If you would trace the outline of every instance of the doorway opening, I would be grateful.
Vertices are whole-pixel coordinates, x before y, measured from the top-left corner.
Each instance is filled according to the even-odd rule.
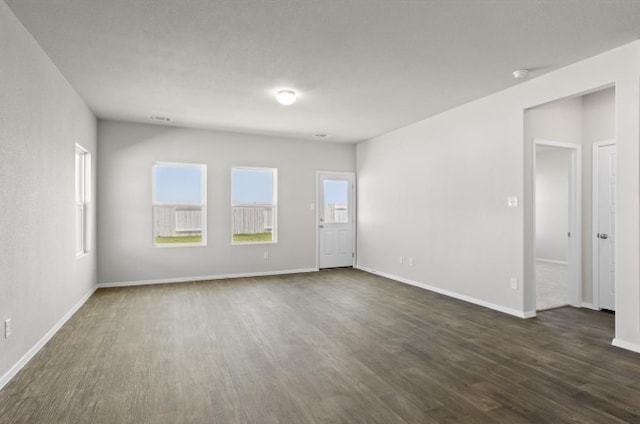
[[[580,280],[581,266],[581,207],[581,168],[581,146],[572,144],[541,140],[534,140],[534,170],[535,262],[534,266],[535,284],[535,306],[538,311],[570,305],[581,306]]]
[[[525,170],[524,210],[525,230],[524,290],[523,301],[525,316],[535,316],[537,311],[564,304],[598,310],[615,308],[615,163],[615,115],[616,94],[614,84],[584,93],[550,102],[525,110],[524,116]],[[558,207],[559,197],[567,200],[568,219],[556,217],[556,227],[545,222],[540,202],[546,196],[538,191],[536,185],[536,170],[546,167],[544,154],[571,155],[569,169],[563,172],[569,185],[556,178],[556,197],[547,206]],[[567,293],[562,287],[554,286],[566,299],[559,296],[550,304],[539,298],[538,289],[544,289],[545,276],[567,273]],[[553,253],[541,238],[545,229],[559,228],[566,221],[564,233],[554,229],[556,246],[566,247],[566,258]],[[568,194],[557,195],[558,186]],[[556,158],[556,162],[567,164],[567,160]],[[600,181],[599,173],[605,176],[605,182]],[[566,269],[554,265],[563,265],[566,260]],[[608,296],[612,299],[608,303],[604,298]],[[538,180],[538,186],[546,184]]]

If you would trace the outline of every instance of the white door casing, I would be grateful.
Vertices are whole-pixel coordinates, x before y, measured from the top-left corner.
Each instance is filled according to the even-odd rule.
[[[616,205],[616,144],[612,141],[594,144],[593,156],[594,160],[593,168],[594,172],[593,186],[594,224],[593,234],[594,252],[594,294],[597,293],[597,308],[602,309],[615,310],[615,227]]]
[[[318,268],[325,268],[348,267],[354,265],[355,257],[355,179],[354,173],[334,172],[317,172],[317,212]]]

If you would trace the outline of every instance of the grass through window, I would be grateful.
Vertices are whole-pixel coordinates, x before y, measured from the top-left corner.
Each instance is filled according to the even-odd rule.
[[[191,236],[156,236],[156,244],[169,244],[190,243],[202,243],[202,235],[193,235]]]
[[[273,234],[269,232],[263,232],[265,233],[245,234],[246,233],[233,234],[233,242],[269,242],[273,241]]]

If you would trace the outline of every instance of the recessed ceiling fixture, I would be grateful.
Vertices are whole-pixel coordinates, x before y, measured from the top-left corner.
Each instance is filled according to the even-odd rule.
[[[279,90],[276,94],[276,98],[279,103],[286,106],[293,104],[296,100],[296,94],[293,90],[289,90],[287,89],[285,90]]]
[[[150,120],[154,121],[167,122],[171,122],[172,119],[170,117],[157,115],[151,115],[147,118]]]
[[[320,138],[327,138],[329,135],[325,133],[317,132],[319,133],[315,133],[314,136]]]
[[[520,70],[516,70],[511,74],[513,75],[515,79],[520,80],[527,78],[529,71],[526,69],[518,69]]]

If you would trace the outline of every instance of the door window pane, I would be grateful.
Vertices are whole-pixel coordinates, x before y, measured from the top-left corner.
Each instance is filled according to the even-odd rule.
[[[332,223],[349,223],[349,206],[348,202],[349,192],[349,182],[344,180],[324,180],[324,222],[329,224]]]

